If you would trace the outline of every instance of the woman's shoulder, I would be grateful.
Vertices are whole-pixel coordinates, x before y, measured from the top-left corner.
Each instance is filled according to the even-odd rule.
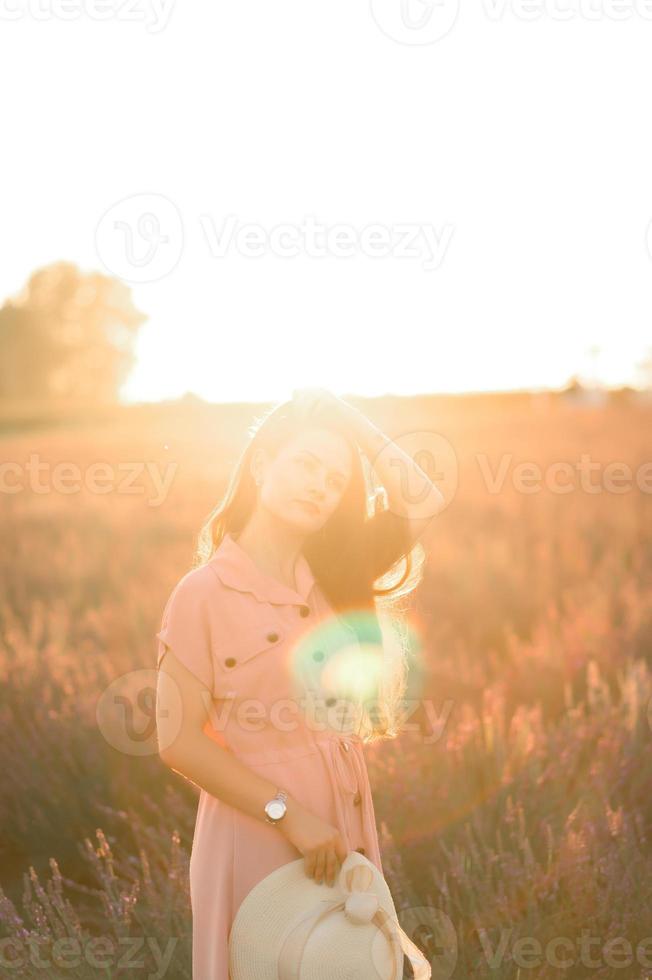
[[[188,570],[178,579],[171,590],[170,597],[192,598],[198,600],[205,598],[214,600],[216,595],[220,590],[220,584],[210,567],[208,562]]]

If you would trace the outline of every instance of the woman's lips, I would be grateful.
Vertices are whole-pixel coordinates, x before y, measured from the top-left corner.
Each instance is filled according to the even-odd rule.
[[[304,501],[298,500],[297,502],[303,506],[309,512],[315,516],[319,515],[319,509],[316,505],[311,502]]]

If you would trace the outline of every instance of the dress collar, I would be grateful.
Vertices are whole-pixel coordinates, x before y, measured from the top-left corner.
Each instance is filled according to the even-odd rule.
[[[235,540],[230,532],[226,532],[209,563],[220,580],[229,587],[244,592],[251,592],[261,601],[283,604],[307,604],[309,594],[315,582],[311,569],[303,553],[299,554],[295,568],[297,591],[280,582],[259,568],[250,556]]]

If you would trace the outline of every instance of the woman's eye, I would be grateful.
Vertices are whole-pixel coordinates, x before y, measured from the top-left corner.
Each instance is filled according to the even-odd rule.
[[[311,460],[304,457],[296,457],[295,459],[298,464],[305,467],[310,470],[314,470],[316,466],[316,461]],[[341,479],[337,477],[332,477],[330,481],[334,489],[340,492],[344,489],[344,485]]]

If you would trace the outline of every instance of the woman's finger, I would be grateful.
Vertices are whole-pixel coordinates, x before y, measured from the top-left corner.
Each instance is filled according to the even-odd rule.
[[[311,852],[305,855],[304,867],[305,873],[308,877],[313,877],[315,868],[315,864],[316,856],[314,852]]]
[[[334,883],[337,871],[337,857],[334,848],[330,848],[327,854],[326,861],[326,880],[328,885],[332,886]]]
[[[312,403],[313,399],[309,397],[304,390],[298,390],[293,393],[292,403],[295,413],[299,416],[308,416],[311,412],[313,407]]]
[[[349,853],[341,836],[338,836],[335,843],[335,848],[337,857],[340,864],[345,861]]]
[[[330,399],[328,390],[321,388],[304,388],[293,390],[292,397],[293,403],[298,412],[309,416],[316,413],[322,406],[326,407]]]
[[[321,884],[323,879],[326,860],[326,856],[324,850],[321,850],[317,856],[315,863],[315,880],[317,884]]]

